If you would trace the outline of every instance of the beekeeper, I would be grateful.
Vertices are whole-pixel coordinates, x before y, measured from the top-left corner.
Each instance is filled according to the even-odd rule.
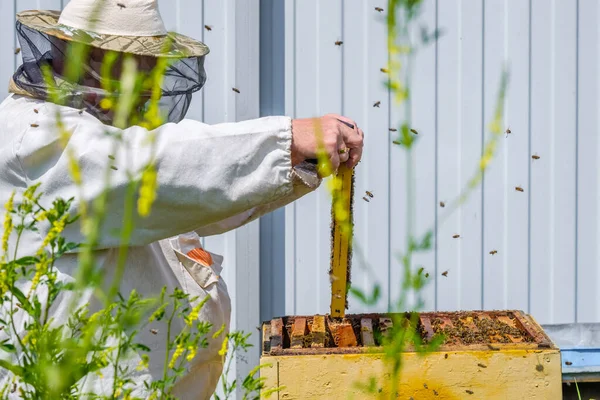
[[[111,277],[116,264],[119,242],[118,232],[124,219],[123,206],[128,184],[128,171],[139,171],[155,156],[159,187],[151,214],[148,218],[136,217],[125,270],[120,289],[125,295],[134,289],[146,296],[156,296],[164,286],[181,288],[193,297],[210,297],[199,318],[213,324],[213,331],[229,323],[231,306],[225,283],[221,277],[223,258],[202,249],[200,237],[218,234],[237,228],[316,189],[320,182],[313,165],[304,161],[316,158],[317,146],[315,120],[269,117],[240,122],[209,125],[185,118],[193,93],[201,89],[206,79],[203,63],[209,49],[204,44],[179,34],[167,33],[155,0],[71,0],[61,13],[53,11],[28,11],[18,14],[16,24],[23,62],[10,81],[10,95],[0,106],[0,199],[3,203],[14,190],[21,191],[39,182],[43,205],[50,205],[54,198],[75,198],[71,212],[77,215],[83,202],[90,204],[103,193],[108,162],[112,164],[106,217],[95,254],[98,263]],[[161,110],[169,121],[158,129],[154,153],[148,144],[149,130],[134,124],[121,130],[114,127],[113,115],[100,103],[111,95],[103,90],[102,62],[109,51],[134,55],[141,71],[149,72],[163,56],[170,60],[162,86]],[[364,135],[352,120],[337,115],[319,117],[326,152],[334,168],[344,162],[353,167],[361,159]],[[212,395],[222,372],[223,360],[218,354],[222,338],[199,351],[186,376],[178,382],[174,395],[182,399],[205,399]],[[141,333],[140,340],[151,348],[152,363],[140,379],[162,376],[166,329],[155,323]],[[75,82],[65,80],[68,44],[73,41],[87,44],[92,48],[83,70]],[[38,233],[26,232],[20,241],[18,253],[31,255],[39,248],[49,226],[42,225]],[[43,65],[49,65],[57,86],[70,89],[61,94],[60,105],[51,103],[42,71]],[[71,280],[78,265],[77,254],[67,254],[58,261],[59,279]],[[86,390],[108,395],[106,377],[93,376],[85,380]],[[73,154],[79,163],[83,185],[81,192],[71,178],[68,154]],[[74,223],[64,231],[67,241],[82,242],[81,227]],[[65,145],[61,142],[56,127],[57,110],[65,129],[72,134]],[[123,65],[121,56],[116,62],[109,79],[119,80]],[[58,307],[54,317],[58,323],[67,321],[68,315]],[[115,137],[121,137],[122,143],[115,148]],[[0,371],[0,377],[6,379],[7,371]],[[175,330],[184,327],[180,320]]]

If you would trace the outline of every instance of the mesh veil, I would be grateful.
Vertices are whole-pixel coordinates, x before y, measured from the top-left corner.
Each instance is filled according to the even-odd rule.
[[[83,85],[78,83],[68,82],[61,76],[55,72],[53,65],[60,56],[60,63],[67,59],[63,49],[56,45],[57,39],[17,22],[16,29],[21,48],[23,62],[13,76],[14,83],[20,88],[36,98],[50,101],[50,92],[43,75],[43,66],[49,66],[48,70],[52,72],[55,83],[58,88],[59,97],[57,101],[62,105],[85,110],[106,124],[112,124],[112,116],[100,104],[103,99],[118,96],[118,91],[109,92],[100,88],[111,86],[105,85],[98,73],[94,73],[92,78],[96,80],[93,85]],[[164,122],[179,122],[185,117],[190,105],[192,94],[202,88],[206,80],[206,74],[204,68],[204,56],[171,60],[167,66],[161,86],[161,95],[159,103],[160,114]],[[142,101],[136,109],[142,114],[149,102]]]

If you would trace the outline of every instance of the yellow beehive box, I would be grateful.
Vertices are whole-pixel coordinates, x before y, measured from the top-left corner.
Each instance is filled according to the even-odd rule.
[[[402,356],[402,368],[398,381],[396,398],[403,399],[562,399],[562,390],[560,353],[539,325],[530,317],[519,311],[499,311],[494,312],[425,313],[419,317],[420,330],[425,340],[442,331],[446,336],[446,342],[435,351],[424,356],[413,351],[405,351]],[[324,316],[306,317],[287,317],[275,319],[263,325],[263,348],[261,376],[266,378],[267,387],[283,386],[282,390],[269,397],[275,399],[349,399],[390,398],[391,370],[379,345],[378,333],[385,333],[392,321],[388,315],[349,315],[344,321],[336,321]],[[374,388],[374,394],[368,394],[364,388],[369,385]]]

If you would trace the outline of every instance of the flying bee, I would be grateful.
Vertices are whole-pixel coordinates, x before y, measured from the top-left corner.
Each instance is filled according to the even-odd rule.
[[[460,238],[460,235],[459,234],[455,234],[451,237],[455,238],[453,239]]]
[[[419,134],[418,131],[414,129],[410,129],[411,132],[417,135]]]
[[[235,88],[232,88],[233,91],[239,94],[240,92],[240,90],[234,87]]]
[[[497,250],[493,250],[488,254],[493,255],[497,254]]]
[[[425,382],[423,385],[425,389],[428,389],[428,386]]]
[[[439,206],[440,204],[440,207],[444,208],[445,206],[445,202],[441,201],[440,200]]]
[[[481,368],[486,368],[488,367],[484,364],[480,363],[476,364]]]
[[[392,142],[392,143],[396,145],[400,145],[403,143],[401,142],[402,141],[396,140]]]
[[[373,107],[378,107],[379,109],[381,102],[381,101],[376,101],[373,105]]]
[[[38,114],[39,113],[38,109],[34,109],[34,111],[33,109],[34,113]]]
[[[383,13],[384,9],[380,7],[375,7],[375,10],[381,13],[382,11]]]
[[[33,128],[35,128],[39,127],[39,124],[32,123],[32,124],[29,125]]]
[[[572,362],[568,361],[567,361],[564,363],[568,366],[572,365]]]
[[[82,115],[84,111],[82,108],[81,111],[80,109],[78,113],[80,114],[78,115]]]
[[[474,394],[474,392],[470,390],[466,390],[466,394],[467,393],[470,395]]]
[[[536,155],[532,155],[532,159],[536,160],[540,159],[540,156]]]
[[[108,158],[112,160],[115,160],[115,157],[112,155],[108,155]]]
[[[389,131],[391,132],[395,132],[398,130],[395,128],[389,128]]]
[[[212,31],[212,26],[206,25],[204,26],[207,31]]]
[[[119,169],[115,166],[111,166],[110,168],[116,171]]]
[[[371,198],[375,197],[374,196],[372,192],[368,191],[366,191],[366,194]]]
[[[514,188],[516,189],[515,190],[520,192],[524,192],[524,189],[522,187],[518,186]]]
[[[389,70],[386,68],[380,68],[380,71],[383,73],[389,73]]]
[[[122,9],[126,8],[126,5],[125,5],[121,3],[117,3],[117,6],[121,8]]]
[[[441,273],[442,276],[447,277],[448,276],[448,272],[450,271],[445,271]]]
[[[365,195],[365,197],[363,197],[363,200],[367,202],[370,202],[369,197],[368,199]]]
[[[21,52],[21,48],[20,47],[17,47],[16,49],[15,47],[14,54],[17,55]]]
[[[424,270],[424,267],[420,267],[422,268],[419,268],[418,273],[418,275],[421,275]]]
[[[429,273],[425,273],[425,277],[428,278],[429,278]]]
[[[505,132],[506,134],[506,136],[507,138],[510,133],[511,135],[511,131],[510,128],[507,128]]]
[[[343,41],[339,40],[335,42],[336,47],[337,46],[341,46],[343,43]]]
[[[157,335],[158,333],[158,329],[150,329],[150,331],[153,335]]]

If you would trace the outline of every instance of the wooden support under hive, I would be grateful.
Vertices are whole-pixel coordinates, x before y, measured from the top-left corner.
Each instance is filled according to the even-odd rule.
[[[402,355],[403,365],[398,387],[399,398],[430,399],[482,398],[539,399],[561,399],[561,376],[560,353],[533,318],[519,311],[419,313],[418,330],[424,343],[430,341],[437,335],[444,334],[444,343],[435,351],[423,357],[409,347]],[[407,316],[403,314],[364,314],[347,316],[341,319],[328,316],[298,316],[277,318],[263,324],[263,332],[271,333],[263,337],[262,376],[266,378],[268,387],[286,386],[278,395],[280,399],[328,399],[365,398],[357,383],[367,384],[370,378],[375,379],[378,392],[385,394],[389,386],[389,370],[386,366],[382,338]]]

